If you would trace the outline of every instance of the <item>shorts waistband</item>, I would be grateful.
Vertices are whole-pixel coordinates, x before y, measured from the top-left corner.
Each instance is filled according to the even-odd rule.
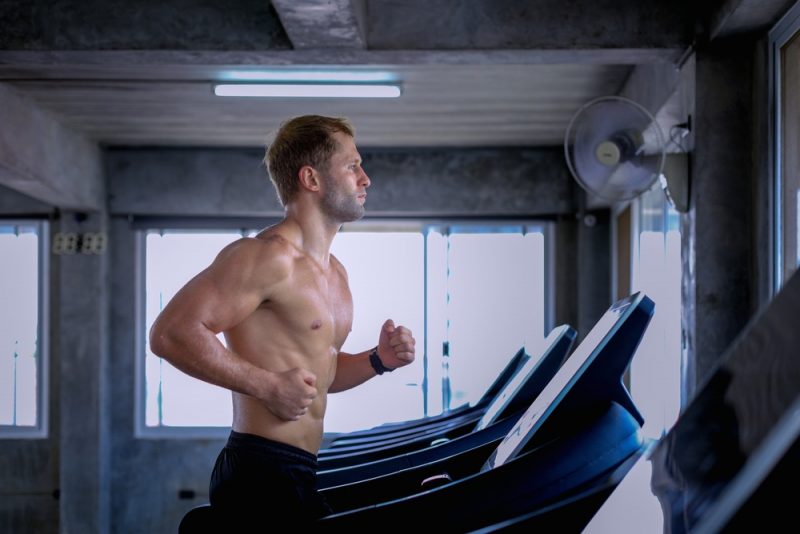
[[[317,456],[301,448],[253,434],[242,433],[231,430],[226,446],[236,449],[245,449],[271,455],[281,455],[306,464],[316,469],[317,467]]]

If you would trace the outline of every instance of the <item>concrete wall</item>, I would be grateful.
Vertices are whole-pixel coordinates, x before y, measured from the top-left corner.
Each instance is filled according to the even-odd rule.
[[[114,385],[114,394],[110,401],[110,431],[109,442],[112,461],[110,474],[111,506],[111,532],[118,533],[146,532],[156,534],[175,533],[182,515],[193,506],[208,501],[208,485],[211,467],[222,444],[223,439],[137,439],[134,435],[136,356],[137,337],[136,324],[136,254],[135,235],[126,218],[114,217],[110,224],[112,276],[111,283],[112,304],[110,314],[111,350],[109,383]],[[183,489],[197,492],[194,499],[181,499],[178,492]]]
[[[446,217],[469,216],[494,216],[542,217],[569,214],[575,210],[575,187],[564,162],[561,149],[423,149],[411,151],[368,149],[361,150],[364,167],[371,179],[366,216],[432,216]],[[106,171],[109,181],[110,213],[120,215],[263,216],[281,216],[283,212],[262,163],[263,151],[251,149],[207,150],[162,148],[158,149],[108,149],[106,157]]]
[[[47,204],[11,189],[0,185],[0,215],[6,216],[41,215],[46,215],[53,212],[53,208]]]
[[[734,39],[725,39],[699,47],[696,56],[696,82],[698,86],[695,117],[695,151],[692,158],[691,181],[691,210],[682,220],[684,267],[684,321],[691,358],[688,362],[686,386],[689,398],[706,379],[731,341],[739,334],[758,308],[763,280],[770,279],[764,235],[769,219],[768,200],[764,191],[768,187],[769,178],[764,172],[766,155],[755,150],[763,144],[757,134],[762,132],[759,115],[763,105],[756,98],[758,86],[766,86],[767,72],[756,72],[754,68],[765,44],[747,36]]]
[[[51,315],[58,324],[58,333],[51,341],[51,346],[58,350],[59,365],[50,367],[58,386],[59,422],[57,428],[59,439],[59,483],[61,532],[107,532],[110,524],[110,486],[108,477],[111,467],[109,421],[110,400],[115,393],[115,383],[108,373],[109,347],[108,308],[111,297],[108,278],[109,254],[76,254],[59,256],[58,267],[59,284],[53,291],[58,303]],[[64,232],[87,233],[107,232],[107,219],[104,213],[82,214],[62,213],[58,228]]]

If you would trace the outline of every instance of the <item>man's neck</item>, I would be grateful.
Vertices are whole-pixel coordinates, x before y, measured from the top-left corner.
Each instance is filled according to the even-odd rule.
[[[331,243],[342,224],[329,221],[319,210],[303,209],[295,204],[287,207],[283,225],[295,229],[298,240],[295,244],[324,268],[327,269],[329,264]]]

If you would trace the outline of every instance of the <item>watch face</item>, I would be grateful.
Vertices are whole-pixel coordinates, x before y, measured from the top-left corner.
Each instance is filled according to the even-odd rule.
[[[371,365],[379,376],[385,372],[390,372],[394,370],[389,368],[385,366],[380,358],[376,348],[369,354],[369,358]]]

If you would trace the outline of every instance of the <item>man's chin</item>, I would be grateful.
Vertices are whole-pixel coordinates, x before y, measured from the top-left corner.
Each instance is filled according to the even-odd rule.
[[[354,222],[359,220],[363,218],[365,214],[365,213],[363,210],[362,212],[356,215],[355,215],[350,219],[346,221],[342,221],[345,222]]]
[[[359,220],[364,217],[365,213],[365,209],[362,205],[359,210],[355,210],[354,212],[350,214],[351,218],[344,222],[353,222]]]
[[[322,206],[323,211],[331,221],[337,221],[342,224],[359,220],[365,215],[365,208],[363,205],[354,203],[346,206],[331,204]]]

